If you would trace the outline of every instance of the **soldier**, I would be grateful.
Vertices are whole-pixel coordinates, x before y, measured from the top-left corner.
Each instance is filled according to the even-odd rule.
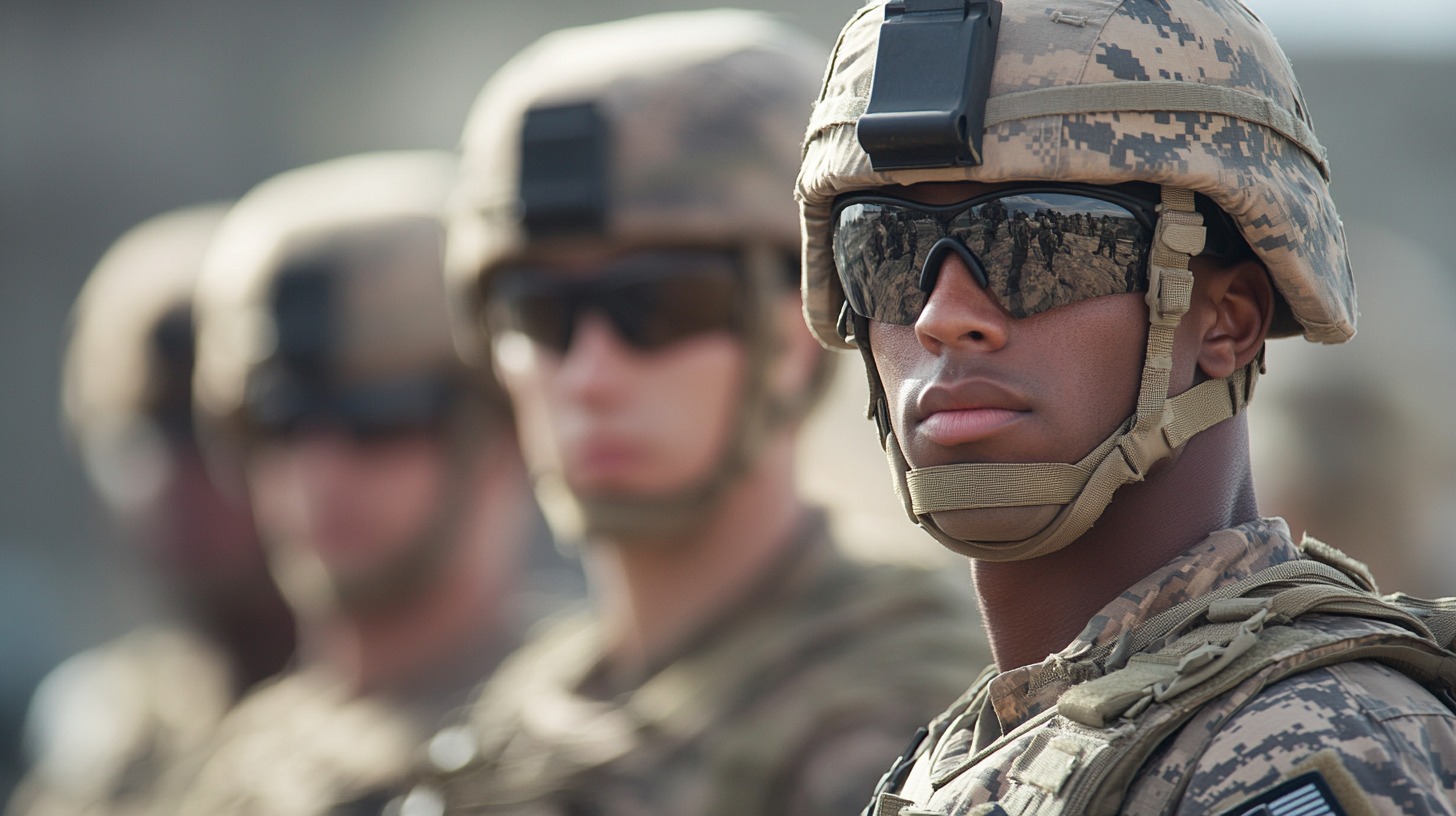
[[[515,642],[511,602],[518,562],[534,516],[508,410],[486,381],[467,375],[449,336],[443,277],[443,205],[456,169],[452,157],[430,152],[398,152],[348,157],[286,173],[255,187],[231,210],[212,248],[199,290],[199,350],[195,394],[211,435],[211,454],[242,462],[259,526],[281,586],[300,619],[299,667],[251,695],[230,714],[192,771],[176,781],[178,814],[306,814],[375,812],[409,766],[413,751]]]
[[[1044,268],[1049,273],[1054,272],[1054,263],[1059,244],[1055,230],[1053,216],[1050,214],[1040,219],[1037,233],[1038,247],[1043,257]]]
[[[1342,230],[1328,192],[1328,168],[1287,61],[1262,23],[1234,0],[1127,0],[1117,3],[966,2],[954,16],[942,4],[907,1],[868,5],[844,29],[810,125],[798,189],[805,234],[805,313],[821,342],[861,351],[872,370],[872,409],[908,514],[939,542],[970,559],[996,663],[892,768],[871,805],[877,814],[1450,813],[1456,810],[1456,716],[1448,705],[1456,658],[1449,649],[1452,615],[1378,596],[1364,566],[1311,538],[1296,545],[1282,519],[1260,519],[1251,481],[1244,406],[1262,366],[1265,337],[1291,335],[1338,344],[1354,334],[1355,301]],[[927,229],[988,199],[1039,199],[1052,210],[1107,213],[1137,252],[1151,250],[1136,286],[1110,294],[1067,270],[1068,288],[1033,314],[1010,297],[990,260],[943,238],[920,266],[881,263],[862,281],[851,224],[909,212]]]
[[[484,688],[468,719],[430,742],[431,770],[400,804],[404,813],[577,814],[829,814],[855,808],[871,788],[884,752],[899,747],[919,712],[954,697],[955,677],[976,664],[965,599],[927,571],[857,563],[836,551],[822,513],[805,505],[794,488],[795,442],[801,422],[826,385],[829,358],[803,329],[796,287],[797,223],[788,187],[823,51],[769,17],[747,11],[659,15],[554,33],[515,57],[487,84],[465,128],[462,209],[450,229],[450,266],[460,321],[483,351],[488,343],[521,422],[528,463],[552,526],[580,541],[596,609],[564,617],[529,641]]]
[[[176,614],[171,621],[150,625],[69,659],[49,675],[35,694],[28,725],[36,763],[7,810],[11,814],[151,814],[161,779],[208,738],[224,714],[249,687],[283,669],[294,647],[292,618],[270,577],[244,499],[221,488],[205,470],[193,431],[190,391],[193,363],[192,296],[206,247],[227,207],[209,204],[176,211],[148,220],[123,235],[101,260],[77,298],[62,380],[64,417],[93,485],[126,539],[154,571]]]
[[[1018,211],[1011,217],[1008,229],[1010,248],[1010,262],[1007,275],[1010,301],[1020,304],[1022,297],[1022,270],[1030,252],[1032,233],[1027,214],[1023,211]]]
[[[988,254],[998,236],[999,226],[1006,218],[1005,208],[997,201],[991,206],[984,208],[985,227],[982,236],[982,255]]]
[[[1099,244],[1093,255],[1101,255],[1105,248],[1108,258],[1116,263],[1117,257],[1117,245],[1118,239],[1117,226],[1111,218],[1103,215],[1099,236]]]

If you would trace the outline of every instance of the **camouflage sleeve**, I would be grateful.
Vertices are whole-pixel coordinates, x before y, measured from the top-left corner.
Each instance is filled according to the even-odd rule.
[[[1319,770],[1343,799],[1364,797],[1366,810],[1351,802],[1350,813],[1456,814],[1456,714],[1421,686],[1390,668],[1365,660],[1316,670],[1276,683],[1252,699],[1221,727],[1190,775],[1185,795],[1176,811],[1179,816],[1244,812],[1239,805],[1259,798],[1282,781],[1310,770]]]

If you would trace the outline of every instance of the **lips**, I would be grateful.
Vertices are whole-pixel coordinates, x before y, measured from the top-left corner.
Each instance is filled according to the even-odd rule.
[[[576,441],[567,447],[566,463],[569,480],[584,487],[611,484],[629,476],[639,464],[642,454],[641,448],[623,437],[599,435],[595,435]]]
[[[1027,400],[999,383],[983,380],[968,380],[949,385],[932,385],[921,393],[915,404],[915,426],[919,434],[936,445],[953,446],[977,442],[992,436],[1026,416],[1031,411]]]

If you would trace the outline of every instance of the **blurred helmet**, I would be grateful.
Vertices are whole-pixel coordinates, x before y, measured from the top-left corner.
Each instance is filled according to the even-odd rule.
[[[71,339],[64,359],[62,404],[65,423],[80,448],[90,477],[107,502],[115,507],[148,490],[148,474],[140,473],[125,452],[163,436],[192,438],[191,385],[194,358],[192,297],[207,248],[227,208],[222,203],[181,209],[151,219],[129,230],[107,251],[81,290],[71,317]]]
[[[457,165],[448,153],[399,151],[356,155],[286,172],[253,188],[229,212],[209,253],[198,291],[198,356],[194,387],[207,442],[217,451],[240,457],[264,434],[322,421],[363,433],[413,427],[445,433],[453,474],[435,520],[382,586],[330,586],[333,596],[354,606],[392,600],[422,586],[443,562],[465,503],[466,474],[489,423],[500,429],[506,405],[490,379],[468,370],[455,352],[448,325],[443,278],[443,211]],[[322,580],[315,566],[296,570],[307,575],[304,588],[284,563],[278,579],[295,604]]]
[[[768,429],[803,416],[829,377],[827,357],[814,388],[791,404],[770,397],[764,384],[769,360],[782,345],[771,317],[773,305],[797,280],[798,226],[791,182],[797,171],[802,130],[822,71],[823,49],[767,14],[722,10],[656,15],[551,33],[516,56],[487,83],[468,119],[463,138],[462,181],[450,226],[448,270],[460,344],[484,358],[489,340],[481,323],[493,276],[506,265],[561,247],[615,252],[670,247],[727,249],[738,253],[745,278],[749,372],[733,438],[712,476],[674,496],[641,500],[579,501],[533,463],[538,489],[557,527],[596,533],[672,530],[699,517],[755,452]]]
[[[884,417],[883,390],[871,374],[883,440],[908,513],[945,544],[978,557],[999,560],[1034,557],[1061,548],[1091,527],[1120,485],[1141,480],[1149,467],[1201,430],[1242,409],[1260,364],[1171,400],[1165,397],[1172,333],[1187,304],[1187,260],[1202,251],[1205,228],[1193,194],[1205,196],[1228,216],[1269,272],[1279,295],[1272,335],[1302,334],[1311,341],[1339,343],[1354,335],[1356,302],[1343,231],[1328,192],[1328,165],[1288,62],[1264,24],[1235,0],[1130,0],[1112,4],[1077,1],[1052,6],[1020,0],[957,3],[942,31],[970,20],[963,36],[994,48],[984,100],[967,94],[957,143],[922,125],[946,113],[910,104],[888,113],[876,111],[872,91],[893,96],[881,47],[882,31],[901,32],[935,14],[913,0],[871,3],[843,29],[809,126],[797,191],[803,228],[805,318],[823,344],[844,349],[859,344],[872,368],[865,332],[841,331],[846,303],[833,256],[831,210],[836,197],[853,191],[931,181],[1124,183],[1148,181],[1164,191],[1151,262],[1149,343],[1136,415],[1081,463],[992,467],[961,465],[924,472],[909,468]],[[956,77],[977,71],[965,53],[945,48],[916,56]],[[898,160],[882,147],[890,144],[921,156],[919,161]],[[901,50],[890,62],[915,62]]]
[[[480,389],[483,378],[467,372],[455,352],[446,320],[443,280],[443,206],[454,179],[455,161],[445,153],[400,151],[347,157],[284,173],[253,188],[229,213],[210,252],[198,295],[199,327],[196,399],[205,417],[235,441],[244,442],[257,427],[278,427],[320,416],[366,425],[427,424],[443,418],[458,392]]]

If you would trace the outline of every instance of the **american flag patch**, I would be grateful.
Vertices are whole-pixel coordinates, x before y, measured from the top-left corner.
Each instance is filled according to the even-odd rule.
[[[1219,816],[1348,816],[1319,772],[1311,771],[1286,781],[1252,799],[1243,802],[1230,809],[1223,811]]]

